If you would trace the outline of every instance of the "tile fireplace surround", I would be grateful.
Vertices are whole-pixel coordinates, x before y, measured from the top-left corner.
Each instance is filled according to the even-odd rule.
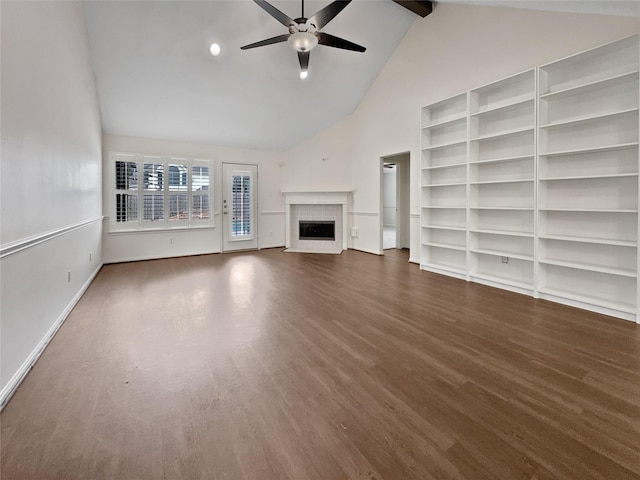
[[[347,246],[347,204],[350,191],[285,191],[285,216],[286,220],[285,235],[286,252],[340,254]],[[335,221],[335,240],[299,240],[299,220],[314,221]]]

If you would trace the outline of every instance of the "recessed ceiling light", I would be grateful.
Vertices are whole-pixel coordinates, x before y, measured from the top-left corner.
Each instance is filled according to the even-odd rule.
[[[220,54],[221,50],[220,45],[216,43],[212,43],[209,50],[210,50],[211,55],[216,56],[217,56]]]
[[[307,70],[304,70],[300,71],[300,79],[304,80],[305,79],[308,77],[308,72]]]

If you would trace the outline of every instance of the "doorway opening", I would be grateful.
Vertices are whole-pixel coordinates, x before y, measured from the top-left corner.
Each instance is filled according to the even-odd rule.
[[[406,152],[381,158],[380,164],[381,172],[381,208],[382,216],[380,224],[380,239],[381,251],[384,255],[384,250],[393,249],[409,249],[410,245],[410,156],[409,152]]]

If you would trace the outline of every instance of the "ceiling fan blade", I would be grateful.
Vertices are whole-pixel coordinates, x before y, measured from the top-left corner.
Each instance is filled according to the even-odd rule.
[[[313,23],[319,31],[321,29],[340,13],[352,0],[339,0],[333,2],[324,8],[319,11],[309,18],[310,23]]]
[[[318,43],[322,45],[343,49],[360,52],[366,51],[366,48],[354,43],[338,37],[322,32],[316,32],[315,34],[318,39]]]
[[[264,0],[255,0],[253,1],[262,8],[274,18],[286,27],[288,27],[292,25],[296,25],[296,22],[278,9],[270,4]]]
[[[259,47],[277,43],[284,42],[289,38],[290,34],[284,34],[278,36],[267,39],[247,45],[241,47],[242,51],[243,50]]]
[[[306,71],[308,70],[309,58],[309,51],[304,51],[306,52],[298,52],[298,57],[301,69],[301,71]]]

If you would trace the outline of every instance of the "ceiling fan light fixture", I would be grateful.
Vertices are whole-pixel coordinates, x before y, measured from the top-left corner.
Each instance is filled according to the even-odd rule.
[[[300,79],[304,80],[305,79],[308,77],[308,70],[301,70],[300,73]]]
[[[297,32],[290,35],[288,39],[288,43],[292,46],[293,49],[299,52],[307,52],[314,48],[318,43],[318,38],[314,34],[307,32]]]

